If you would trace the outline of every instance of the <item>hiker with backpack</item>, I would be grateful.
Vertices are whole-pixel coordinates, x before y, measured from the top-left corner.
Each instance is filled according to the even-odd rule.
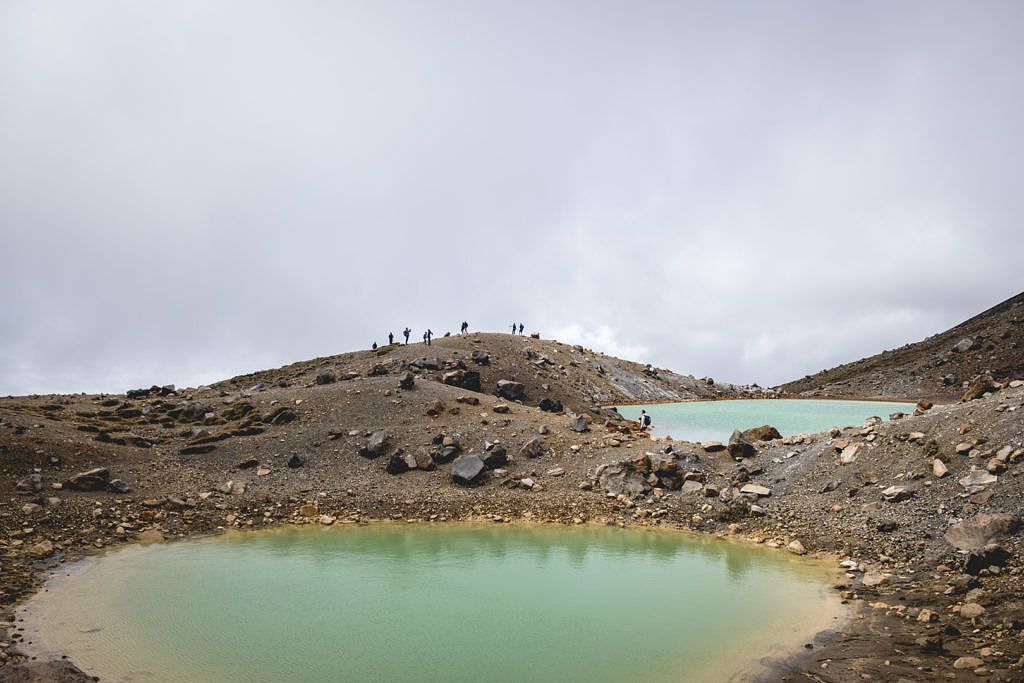
[[[641,413],[638,419],[639,426],[641,431],[646,431],[650,426],[652,422],[650,415],[646,413],[646,410],[641,410]]]

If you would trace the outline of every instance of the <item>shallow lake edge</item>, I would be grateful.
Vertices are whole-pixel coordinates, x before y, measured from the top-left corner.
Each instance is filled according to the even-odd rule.
[[[315,523],[285,524],[267,528],[224,528],[187,534],[153,543],[125,539],[125,543],[64,555],[53,555],[48,561],[57,565],[38,568],[41,582],[35,592],[10,607],[21,622],[31,611],[33,601],[55,583],[74,583],[76,573],[101,560],[104,556],[122,551],[137,545],[157,545],[198,541],[233,536],[240,537],[255,533],[273,533],[311,527],[310,532],[343,533],[346,527],[388,526],[397,527],[431,526],[494,528],[548,528],[552,529],[609,528],[631,531],[690,537],[701,542],[720,542],[788,553],[785,548],[772,548],[757,540],[740,535],[713,534],[685,528],[591,521],[581,524],[573,524],[525,519],[501,522],[471,516],[463,519],[440,521],[402,521],[390,519],[371,519],[326,527]],[[791,559],[812,565],[819,565],[830,578],[820,585],[830,610],[825,618],[831,618],[832,626],[802,635],[790,645],[778,644],[754,659],[747,661],[727,680],[737,683],[758,683],[778,680],[812,658],[815,651],[838,643],[841,633],[866,610],[865,606],[841,600],[831,589],[835,580],[844,575],[838,564],[842,558],[834,553],[817,552]],[[33,663],[51,661],[74,664],[73,660],[34,644],[18,644]]]

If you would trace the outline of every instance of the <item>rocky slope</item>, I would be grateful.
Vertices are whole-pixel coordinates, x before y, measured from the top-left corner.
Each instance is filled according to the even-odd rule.
[[[877,397],[928,399],[942,401],[959,399],[969,381],[979,374],[989,373],[998,381],[1024,376],[1024,293],[1021,293],[946,331],[921,341],[837,367],[782,385],[779,389],[786,394],[810,397],[862,398]]]
[[[47,571],[97,548],[137,542],[155,542],[234,528],[259,528],[285,524],[341,524],[380,520],[425,523],[454,520],[655,525],[734,537],[800,553],[824,553],[844,563],[836,587],[850,607],[851,620],[800,657],[770,663],[772,680],[1020,680],[1024,666],[1024,599],[1018,518],[1024,499],[1024,385],[1017,381],[989,387],[973,400],[820,434],[784,437],[763,429],[724,446],[652,439],[598,403],[741,393],[737,388],[722,387],[550,342],[503,335],[476,335],[308,361],[197,389],[132,392],[130,396],[38,396],[0,400],[0,587],[0,664],[0,680],[18,680],[30,667],[12,607],[34,591]],[[561,402],[570,412],[546,412],[536,407],[542,397]],[[470,389],[476,371],[483,391]]]

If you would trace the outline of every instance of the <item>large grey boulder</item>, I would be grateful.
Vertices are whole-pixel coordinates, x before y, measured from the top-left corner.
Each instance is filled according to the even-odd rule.
[[[638,471],[627,462],[621,462],[610,465],[603,470],[599,476],[599,483],[606,492],[613,495],[625,495],[631,497],[640,495],[651,488],[645,475]]]
[[[480,365],[490,365],[490,355],[488,352],[481,350],[477,350],[472,353],[471,358],[472,361]]]
[[[361,456],[371,459],[376,458],[384,454],[387,449],[389,439],[389,435],[383,430],[378,430],[371,435],[366,445],[360,451]]]
[[[498,395],[507,400],[515,401],[523,399],[525,392],[525,388],[523,384],[515,381],[502,379],[497,382],[497,391]]]
[[[453,461],[451,475],[454,482],[461,485],[472,485],[479,482],[486,468],[483,460],[477,455],[470,454],[457,458]]]
[[[1009,514],[989,514],[985,513],[973,516],[954,525],[946,531],[944,538],[957,549],[970,553],[979,553],[988,545],[997,541],[1013,533],[1020,527],[1021,521],[1016,516]]]

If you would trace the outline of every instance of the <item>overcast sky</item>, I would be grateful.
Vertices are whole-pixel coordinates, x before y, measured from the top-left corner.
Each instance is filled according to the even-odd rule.
[[[0,0],[0,393],[121,390],[154,384],[194,385],[307,358],[364,348],[405,327],[455,332],[464,318],[476,329],[503,331],[515,320],[550,337],[688,373],[768,386],[925,337],[1024,290],[1024,2],[482,2],[40,1]]]

